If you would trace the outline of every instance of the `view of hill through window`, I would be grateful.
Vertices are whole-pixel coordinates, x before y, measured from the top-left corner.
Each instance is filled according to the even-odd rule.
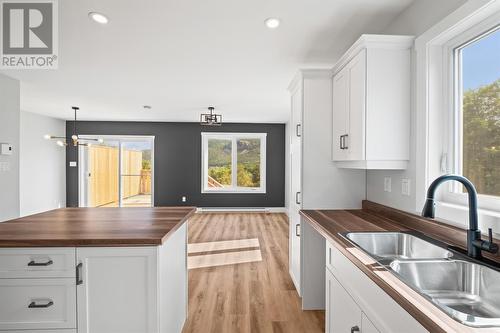
[[[462,146],[463,157],[462,166],[462,174],[472,181],[480,194],[500,196],[500,30],[497,30],[466,46],[460,50],[461,54],[462,104],[463,139]]]
[[[255,188],[260,187],[260,139],[243,139],[236,139],[236,154],[237,166],[236,170],[237,176],[237,187],[242,187]],[[209,187],[228,187],[232,186],[232,174],[233,170],[232,165],[232,140],[224,139],[208,139],[208,174],[211,179],[208,180]]]

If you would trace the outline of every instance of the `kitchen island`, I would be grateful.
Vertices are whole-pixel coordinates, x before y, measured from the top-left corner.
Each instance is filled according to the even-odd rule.
[[[181,332],[187,313],[187,220],[195,211],[194,207],[166,207],[162,208],[72,208],[60,209],[0,223],[0,322],[0,331],[17,332],[72,333],[98,333]]]

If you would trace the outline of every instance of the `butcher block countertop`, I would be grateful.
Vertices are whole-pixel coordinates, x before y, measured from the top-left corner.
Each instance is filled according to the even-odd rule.
[[[149,208],[63,208],[12,220],[0,223],[0,247],[65,247],[88,246],[104,247],[109,246],[155,246],[160,245],[194,213],[197,208],[191,207],[165,207]]]
[[[429,301],[405,284],[389,271],[376,263],[370,257],[339,234],[346,232],[395,231],[416,231],[438,240],[456,248],[466,249],[466,234],[465,230],[397,210],[368,201],[363,201],[363,209],[355,210],[301,210],[301,214],[310,225],[328,241],[340,251],[355,265],[398,303],[402,307],[430,332],[499,332],[500,328],[474,328],[463,325],[452,319]],[[500,255],[482,254],[495,262],[500,262]],[[495,244],[500,242],[496,239]]]

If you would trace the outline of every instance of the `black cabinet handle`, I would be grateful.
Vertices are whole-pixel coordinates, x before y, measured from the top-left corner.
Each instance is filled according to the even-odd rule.
[[[301,128],[301,124],[297,124],[296,127],[296,135],[297,137],[301,137],[301,133],[300,128]]]
[[[351,333],[357,332],[361,331],[360,330],[358,326],[354,326],[352,327],[351,328]]]
[[[36,262],[33,260],[32,260],[26,265],[31,266],[49,266],[53,264],[53,261],[51,260],[49,260],[45,262]]]
[[[342,134],[339,138],[339,147],[341,150],[344,149],[343,146],[343,136]]]
[[[296,204],[300,204],[299,198],[300,192],[296,192]]]
[[[348,143],[347,145],[346,143],[347,139],[349,135],[347,134],[346,134],[342,137],[344,137],[343,144],[343,149],[349,149]]]
[[[296,224],[295,228],[296,230],[296,236],[299,237],[300,237],[300,224]]]
[[[47,303],[43,304],[37,304],[36,302],[32,301],[28,306],[28,308],[47,308],[53,305],[54,304],[53,301],[48,301]]]
[[[83,284],[82,271],[83,265],[84,264],[80,263],[76,266],[76,285],[80,285]]]

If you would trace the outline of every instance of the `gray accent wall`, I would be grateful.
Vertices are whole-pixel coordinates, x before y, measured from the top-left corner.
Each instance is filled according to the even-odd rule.
[[[77,132],[82,135],[132,135],[155,136],[154,167],[154,206],[187,205],[201,207],[285,207],[285,124],[250,124],[228,123],[218,127],[202,126],[196,123],[142,122],[108,122],[78,121],[77,126]],[[266,165],[266,194],[253,193],[241,194],[201,193],[201,136],[201,132],[224,132],[267,133]],[[70,161],[77,161],[78,157],[77,149],[68,145],[66,153],[66,183],[67,207],[78,207],[78,168],[68,166]],[[73,122],[69,121],[66,124],[66,135],[71,136]],[[186,204],[181,201],[182,195],[187,197]]]

